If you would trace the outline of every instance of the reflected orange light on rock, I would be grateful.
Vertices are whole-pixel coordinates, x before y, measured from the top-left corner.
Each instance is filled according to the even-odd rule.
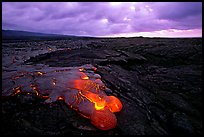
[[[87,116],[79,112],[78,112],[80,115],[88,119],[90,119],[90,116]]]
[[[55,86],[57,82],[58,81],[54,78],[53,80],[52,78],[52,84]]]
[[[93,67],[94,72],[98,69],[95,67]]]

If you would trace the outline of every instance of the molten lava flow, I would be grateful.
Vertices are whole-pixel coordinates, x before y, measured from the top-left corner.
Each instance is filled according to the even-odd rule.
[[[94,111],[90,118],[92,124],[96,126],[98,128],[102,130],[109,130],[116,127],[117,123],[117,119],[115,115],[107,109],[103,110],[98,110]]]
[[[106,104],[106,101],[101,98],[102,97],[97,96],[94,101],[95,105],[95,109],[98,110],[103,110]]]
[[[51,69],[51,71],[43,70],[39,70],[32,72],[25,71],[17,73],[17,75],[11,75],[11,79],[16,83],[27,82],[27,81],[31,83],[24,85],[19,85],[13,89],[14,95],[22,91],[29,89],[29,92],[35,92],[37,96],[47,99],[45,103],[50,103],[59,100],[63,100],[71,108],[78,112],[82,116],[91,120],[91,123],[101,130],[108,130],[116,127],[117,121],[116,117],[114,112],[119,112],[122,108],[122,104],[119,99],[113,96],[107,96],[105,92],[107,88],[101,80],[101,75],[94,73],[97,69],[91,65],[85,65],[80,67],[60,69],[56,70]],[[25,87],[29,84],[29,88]]]
[[[73,83],[73,87],[78,90],[87,91],[89,91],[93,88],[97,90],[99,89],[98,85],[91,80],[74,80]]]
[[[82,93],[81,91],[79,92],[81,96],[85,97],[87,99],[91,102],[94,103],[94,106],[96,110],[103,110],[104,109],[106,105],[106,101],[98,95],[93,93],[89,91],[85,91]]]
[[[43,72],[37,72],[37,75],[43,75]]]
[[[85,70],[84,68],[79,68],[80,73],[81,72]]]
[[[17,86],[19,87],[14,88],[14,91],[13,96],[21,92],[21,86]]]
[[[30,86],[33,90],[34,92],[35,90],[37,97],[39,94],[39,89],[37,85],[35,84],[30,84]]]
[[[87,75],[85,73],[81,72],[80,71],[81,77],[82,78],[78,80],[74,80],[73,84],[73,88],[79,90],[80,90],[79,94],[87,99],[91,102],[94,103],[95,110],[104,110],[105,107],[108,107],[111,112],[118,112],[122,109],[122,105],[120,101],[120,100],[113,96],[108,96],[108,99],[105,99],[105,96],[103,96],[96,93],[98,93],[100,89],[104,89],[102,88],[100,88],[99,84],[95,83],[97,82],[95,79],[95,81],[88,79],[86,79]],[[92,92],[95,91],[94,93]],[[99,80],[98,78],[97,80]]]
[[[84,80],[88,80],[89,78],[85,73],[81,72],[80,73],[81,75],[81,79]]]
[[[119,112],[122,108],[122,104],[119,99],[113,96],[108,96],[109,102],[108,101],[107,105],[109,108],[111,112]]]
[[[59,96],[57,100],[63,100],[65,99],[61,96]]]
[[[82,79],[84,80],[88,80],[90,78],[87,76],[83,76]]]

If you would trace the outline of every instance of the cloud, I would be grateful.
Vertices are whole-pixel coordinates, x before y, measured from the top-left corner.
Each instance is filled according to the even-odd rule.
[[[156,9],[156,14],[157,14],[159,19],[163,19],[176,20],[184,19],[189,17],[190,16],[194,16],[198,15],[202,16],[202,4],[198,2],[171,2],[169,3],[161,3],[157,5],[156,6],[155,11]]]
[[[202,29],[202,3],[200,2],[154,2],[123,2],[119,3],[101,2],[41,2],[2,2],[2,29],[12,29],[29,31],[49,33],[55,33],[73,35],[84,35],[97,36],[116,35],[122,33],[131,33],[150,32],[173,29],[184,30]]]

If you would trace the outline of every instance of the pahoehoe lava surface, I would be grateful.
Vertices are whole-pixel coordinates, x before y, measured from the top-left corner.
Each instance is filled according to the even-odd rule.
[[[95,128],[85,119],[72,110],[67,107],[63,101],[58,101],[50,105],[42,103],[44,100],[39,98],[33,94],[20,94],[10,97],[2,98],[2,124],[1,133],[5,135],[15,134],[26,135],[30,134],[47,135],[66,135],[70,134],[79,135],[167,135],[202,135],[202,116],[201,112],[202,104],[202,74],[202,39],[177,39],[143,38],[121,38],[119,39],[95,39],[75,41],[75,44],[66,46],[66,41],[53,42],[53,46],[61,49],[31,57],[24,62],[24,64],[34,65],[39,64],[45,64],[54,67],[65,67],[80,66],[86,64],[91,64],[97,67],[97,73],[102,76],[102,80],[108,88],[112,89],[113,92],[106,94],[117,96],[123,104],[123,109],[116,114],[118,121],[117,127],[109,131],[101,131]],[[24,48],[28,43],[31,45],[35,42],[31,42],[24,43]],[[2,48],[4,49],[8,48],[8,44]],[[52,42],[49,40],[50,47],[52,47]],[[46,41],[40,41],[41,45]],[[65,44],[63,48],[59,47]]]

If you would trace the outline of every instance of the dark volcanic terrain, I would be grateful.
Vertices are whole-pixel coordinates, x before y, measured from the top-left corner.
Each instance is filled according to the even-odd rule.
[[[8,73],[7,70],[12,63],[19,62],[23,65],[28,65],[45,64],[51,67],[69,67],[80,66],[86,64],[91,64],[98,68],[96,72],[102,76],[102,80],[108,88],[114,91],[106,94],[117,96],[121,101],[123,105],[122,111],[116,113],[118,123],[115,129],[107,131],[101,131],[92,126],[88,119],[83,118],[70,108],[62,101],[58,101],[51,104],[43,104],[44,100],[33,94],[24,94],[20,93],[14,96],[2,97],[2,123],[1,134],[6,135],[27,135],[31,134],[40,135],[67,135],[71,134],[78,135],[202,135],[202,75],[202,38],[173,39],[161,38],[140,38],[84,38],[65,40],[15,41],[11,41],[7,40],[2,43],[3,59],[3,68],[2,73]]]

